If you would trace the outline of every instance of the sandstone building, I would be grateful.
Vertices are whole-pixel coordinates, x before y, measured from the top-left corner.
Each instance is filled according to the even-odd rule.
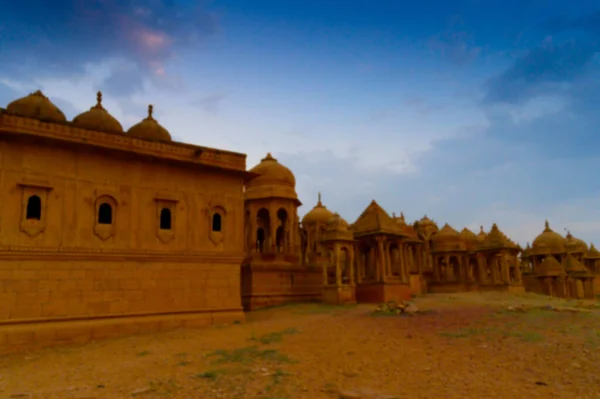
[[[458,231],[447,224],[441,227],[426,216],[410,225],[402,215],[389,214],[373,200],[352,224],[327,208],[319,197],[316,205],[299,220],[298,208],[302,205],[296,193],[294,174],[269,154],[248,172],[244,154],[175,142],[154,117],[151,105],[146,118],[125,132],[119,122],[104,109],[100,92],[95,105],[71,121],[39,90],[0,109],[0,347],[7,350],[65,342],[84,342],[110,336],[243,320],[245,311],[290,301],[323,301],[331,303],[378,302],[407,299],[416,294],[483,290],[524,291],[578,298],[593,298],[600,290],[600,252],[568,234],[565,239],[548,226],[524,251],[493,224],[489,232]]]

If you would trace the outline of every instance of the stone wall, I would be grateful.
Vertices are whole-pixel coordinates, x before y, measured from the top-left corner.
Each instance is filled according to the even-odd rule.
[[[317,301],[321,299],[322,273],[318,270],[308,270],[298,266],[258,265],[254,264],[242,266],[242,300],[245,311],[292,302]]]
[[[10,258],[3,256],[0,261],[0,345],[12,349],[72,341],[83,342],[106,335],[108,320],[124,333],[139,333],[139,325],[151,320],[155,330],[175,328],[185,323],[206,325],[216,321],[243,320],[239,291],[239,259],[218,259],[201,261],[191,258],[169,259],[159,256],[152,260],[150,255],[133,259],[129,256],[115,256],[105,259],[85,260],[72,256],[49,257],[45,254],[22,256],[13,253]],[[146,325],[144,330],[152,330],[151,326]]]
[[[243,175],[185,164],[176,165],[157,158],[139,158],[133,153],[114,153],[63,143],[35,142],[30,139],[0,136],[0,346],[5,350],[72,341],[84,342],[107,334],[107,329],[122,334],[174,328],[181,325],[207,324],[242,319],[239,269],[243,258]],[[41,218],[32,220],[26,217],[28,199],[35,195],[41,199]],[[111,224],[100,224],[98,220],[99,205],[106,202],[112,206]],[[171,229],[160,229],[160,212],[165,207],[171,209]],[[212,231],[212,216],[218,212],[222,220],[220,231]]]

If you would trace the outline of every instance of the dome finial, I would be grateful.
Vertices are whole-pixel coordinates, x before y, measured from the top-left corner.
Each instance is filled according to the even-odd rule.
[[[149,105],[148,108],[148,119],[153,119],[153,105]]]
[[[548,220],[546,218],[545,223],[545,228],[546,230],[550,230],[550,228]]]
[[[318,204],[319,206],[322,205],[321,198],[321,193],[319,190],[318,195]]]
[[[102,100],[102,93],[103,92],[99,91],[97,93],[97,105],[100,106],[101,106]]]
[[[480,233],[484,233],[484,229],[483,225],[480,225]]]
[[[269,151],[263,159],[261,159],[261,162],[270,161],[277,161],[272,155]]]
[[[400,214],[400,218],[404,219],[404,216],[402,211]]]
[[[396,218],[396,213],[394,212],[392,212],[392,217],[395,218]]]

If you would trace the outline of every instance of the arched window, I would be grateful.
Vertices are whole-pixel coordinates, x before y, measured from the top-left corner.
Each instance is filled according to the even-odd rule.
[[[99,206],[98,211],[98,224],[112,224],[112,208],[110,204],[106,203],[103,203]]]
[[[256,233],[257,239],[256,245],[259,253],[262,253],[264,249],[265,233],[264,229],[262,228],[258,228]]]
[[[212,217],[212,231],[215,232],[221,232],[222,230],[222,218],[220,214],[218,213],[214,213]]]
[[[171,210],[167,208],[163,208],[160,212],[160,229],[163,230],[171,230]]]
[[[42,208],[41,201],[40,197],[36,195],[33,195],[28,198],[26,212],[26,220],[41,220],[41,214]]]

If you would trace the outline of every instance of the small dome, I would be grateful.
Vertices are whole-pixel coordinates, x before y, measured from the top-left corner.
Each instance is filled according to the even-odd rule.
[[[429,227],[434,227],[437,231],[438,229],[438,228],[437,224],[426,215],[424,215],[424,217],[418,221],[417,222],[418,226],[422,228]]]
[[[496,249],[519,249],[518,245],[513,242],[499,229],[494,222],[490,231],[483,240],[483,248],[491,250]]]
[[[318,201],[316,205],[302,218],[302,224],[307,225],[319,223],[325,224],[331,221],[335,214],[333,213],[324,206],[321,201],[321,192],[318,195]]]
[[[587,269],[578,259],[574,257],[569,253],[566,257],[565,260],[565,269],[567,273],[578,274],[587,274],[588,270]]]
[[[527,242],[526,248],[522,250],[521,258],[525,259],[529,257],[531,254],[531,249],[530,244],[531,243]]]
[[[586,243],[582,240],[572,236],[570,232],[568,232],[565,241],[565,247],[567,252],[574,253],[588,253],[588,247]]]
[[[447,223],[446,223],[439,232],[432,237],[432,241],[437,242],[451,240],[457,240],[461,239],[461,238],[458,232]]]
[[[593,243],[591,243],[589,249],[589,250],[585,256],[585,258],[590,259],[600,259],[600,251],[597,250]]]
[[[245,192],[246,199],[254,199],[276,197],[292,199],[297,200],[297,195],[295,191],[295,186],[296,182],[293,173],[286,167],[279,163],[269,152],[266,157],[262,159],[260,163],[252,168],[250,172],[260,175],[246,183]],[[326,221],[334,214],[330,214]]]
[[[66,118],[62,111],[55,105],[39,90],[38,90],[25,97],[16,100],[7,105],[6,109],[7,113],[29,118],[45,121],[62,123],[67,122]]]
[[[537,274],[541,276],[556,276],[565,274],[564,269],[555,257],[551,255],[546,255],[540,264],[537,270]]]
[[[171,141],[171,137],[168,131],[157,122],[152,116],[153,112],[153,106],[149,104],[148,109],[148,116],[140,122],[131,127],[127,132],[129,136],[148,140],[157,141]]]
[[[446,223],[431,239],[432,243],[433,249],[437,251],[462,251],[466,250],[466,244],[464,240],[456,230]]]
[[[469,229],[465,227],[459,234],[461,238],[465,241],[468,250],[473,251],[479,249],[482,243],[482,240],[473,232]]]
[[[402,212],[401,212],[399,217],[396,217],[395,212],[392,216],[392,219],[397,223],[401,230],[407,237],[410,240],[416,241],[420,241],[418,237],[418,234],[414,227],[415,226],[409,225],[407,224],[404,216]]]
[[[123,129],[121,125],[114,117],[110,115],[102,105],[102,92],[97,92],[97,104],[89,109],[90,110],[80,114],[73,119],[72,125],[84,129],[105,132],[123,133]]]
[[[483,241],[487,235],[484,230],[483,226],[481,225],[480,227],[480,231],[477,235],[480,239],[481,240]]]
[[[338,213],[334,213],[327,223],[327,230],[339,232],[345,232],[349,230],[349,226],[348,222],[343,219]]]
[[[436,223],[425,215],[421,220],[415,221],[414,226],[415,229],[422,238],[426,239],[430,239],[433,234],[437,233],[439,229]]]
[[[539,235],[535,239],[532,244],[532,250],[533,254],[539,255],[554,254],[563,254],[565,251],[565,239],[559,234],[553,231],[549,226],[548,220],[546,221],[544,231]]]

